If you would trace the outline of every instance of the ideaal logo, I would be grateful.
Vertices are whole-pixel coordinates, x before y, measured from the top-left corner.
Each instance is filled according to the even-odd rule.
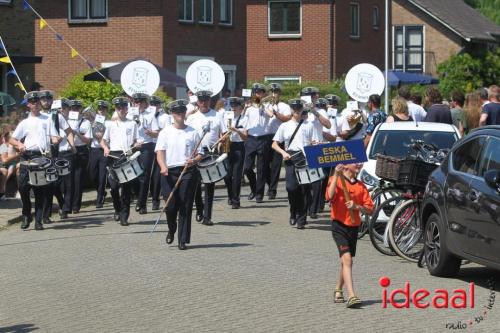
[[[424,288],[415,289],[412,293],[410,283],[406,282],[404,288],[397,288],[388,293],[387,287],[391,285],[391,280],[387,277],[383,277],[379,279],[379,283],[382,288],[382,308],[387,308],[389,303],[396,309],[410,308],[410,304],[419,309],[424,309],[431,306],[436,309],[445,309],[449,308],[462,309],[468,308],[475,309],[475,285],[472,281],[467,289],[454,289],[451,293],[444,289],[436,289],[432,294],[428,289]],[[489,312],[493,307],[495,302],[495,278],[488,279],[489,295],[486,305],[482,307],[482,312],[478,315],[470,319],[456,322],[446,323],[445,328],[452,330],[465,329],[481,322],[486,319]],[[402,295],[404,301],[399,301]]]

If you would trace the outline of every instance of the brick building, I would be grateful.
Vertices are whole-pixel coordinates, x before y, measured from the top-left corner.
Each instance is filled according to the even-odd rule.
[[[451,56],[465,51],[475,55],[497,46],[500,42],[500,27],[469,6],[462,0],[393,0],[392,9],[392,32],[393,36],[392,55],[393,69],[436,75],[437,65]]]
[[[3,39],[8,51],[21,79],[28,90],[34,79],[34,64],[42,61],[41,56],[36,56],[34,38],[34,23],[33,15],[23,10],[21,2],[13,0],[0,0],[0,35]],[[11,75],[7,76],[7,72],[11,70],[10,64],[0,63],[0,91],[6,92],[19,100],[24,93],[19,88],[14,86],[17,82],[17,78]],[[0,47],[0,57],[4,57],[5,53]]]
[[[328,81],[344,74],[353,66],[359,63],[368,62],[382,68],[384,63],[384,0],[345,1],[315,0],[305,0],[273,1],[258,0],[247,2],[247,74],[249,80],[288,81],[300,82],[305,81]]]

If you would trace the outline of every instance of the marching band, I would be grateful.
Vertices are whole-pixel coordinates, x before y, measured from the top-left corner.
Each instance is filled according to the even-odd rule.
[[[239,97],[227,98],[228,109],[218,112],[210,107],[213,92],[202,90],[195,92],[197,101],[177,100],[169,104],[164,112],[161,98],[141,93],[115,97],[110,105],[107,101],[96,101],[97,113],[90,107],[84,109],[81,101],[62,98],[53,106],[53,95],[50,91],[30,92],[25,96],[30,115],[16,127],[10,142],[22,155],[19,189],[23,205],[22,229],[28,228],[32,220],[30,188],[35,194],[35,230],[43,230],[43,223],[50,223],[52,197],[56,195],[61,220],[80,211],[87,170],[97,193],[96,208],[102,208],[107,194],[105,188],[110,187],[115,219],[123,226],[129,225],[132,194],[137,196],[135,211],[146,215],[149,195],[153,211],[165,212],[169,231],[166,238],[168,244],[173,243],[177,231],[178,248],[184,250],[190,242],[193,203],[196,203],[196,220],[207,226],[213,225],[213,207],[215,183],[224,179],[228,195],[228,205],[233,209],[241,208],[240,195],[243,176],[248,177],[251,193],[248,199],[263,203],[266,184],[268,200],[275,199],[282,161],[285,165],[286,187],[290,209],[289,223],[299,229],[303,229],[308,217],[315,219],[324,206],[324,197],[329,169],[309,169],[305,160],[304,146],[336,140],[340,136],[347,137],[357,125],[353,126],[351,117],[342,117],[337,110],[340,98],[334,94],[319,98],[319,89],[309,86],[302,90],[303,99],[293,99],[286,103],[280,101],[281,85],[274,83],[268,87],[260,83],[254,83],[250,100]]]

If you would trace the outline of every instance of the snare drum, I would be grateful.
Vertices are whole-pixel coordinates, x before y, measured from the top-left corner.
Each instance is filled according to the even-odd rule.
[[[297,180],[300,185],[313,183],[323,179],[325,175],[322,168],[309,168],[305,160],[300,163],[295,164],[295,173]]]
[[[55,167],[49,167],[48,169],[47,167],[45,174],[47,182],[51,183],[52,182],[57,181],[59,176],[58,171]]]
[[[47,179],[46,175],[46,171],[52,164],[51,160],[47,158],[43,157],[38,157],[40,158],[35,158],[29,161],[27,166],[29,173],[29,184],[33,186],[44,186],[50,183]]]
[[[117,179],[120,184],[126,183],[132,181],[144,173],[144,172],[137,159],[121,159],[113,163],[112,169]]]
[[[68,160],[64,159],[57,159],[54,164],[58,172],[58,175],[62,177],[67,175],[70,174],[70,163]]]
[[[229,168],[227,159],[228,155],[225,153],[219,156],[217,155],[209,155],[203,158],[198,164],[198,169],[201,175],[201,182],[205,184],[215,183],[219,181],[224,178],[227,174]]]

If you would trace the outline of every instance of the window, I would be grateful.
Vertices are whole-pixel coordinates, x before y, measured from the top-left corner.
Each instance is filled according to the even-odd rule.
[[[12,0],[0,0],[0,5],[12,5]]]
[[[360,36],[360,19],[359,15],[360,13],[359,4],[357,3],[351,3],[350,6],[350,26],[351,24],[350,33],[350,37],[359,38]]]
[[[500,139],[492,137],[489,140],[487,147],[484,152],[482,158],[479,176],[483,176],[487,171],[494,170],[500,170]]]
[[[213,14],[213,0],[200,0],[200,17],[199,22],[209,24],[213,23],[213,18],[212,20]]]
[[[393,59],[394,69],[411,72],[422,73],[424,70],[424,45],[423,26],[394,26],[394,52]]]
[[[192,22],[193,22],[193,0],[179,0],[179,21]]]
[[[232,0],[220,0],[220,13],[219,24],[230,25],[232,25]]]
[[[481,151],[481,147],[483,146],[485,141],[485,137],[479,137],[471,140],[465,143],[455,150],[452,155],[452,166],[455,171],[461,172],[473,175],[478,175],[477,168],[478,170],[477,163],[478,157]]]
[[[380,21],[380,17],[379,8],[378,6],[374,6],[372,10],[372,26],[374,30],[378,30],[379,29]]]
[[[285,75],[281,76],[265,76],[264,78],[265,82],[272,83],[278,83],[282,84],[289,83],[300,84],[301,82],[301,76],[290,76]]]
[[[75,23],[98,22],[106,22],[108,17],[107,0],[69,0],[69,21]]]
[[[270,37],[300,37],[301,33],[301,1],[269,1],[268,12],[268,33]]]

